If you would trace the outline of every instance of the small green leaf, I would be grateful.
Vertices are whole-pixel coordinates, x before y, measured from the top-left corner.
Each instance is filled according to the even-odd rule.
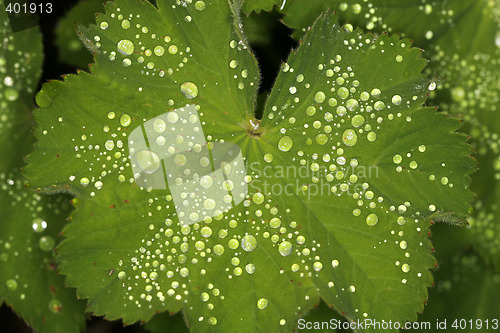
[[[70,211],[68,196],[42,196],[29,190],[21,172],[23,164],[23,156],[31,150],[34,139],[31,133],[33,123],[29,115],[32,108],[34,92],[39,79],[42,60],[42,50],[41,35],[37,27],[11,34],[9,23],[2,4],[0,14],[0,38],[1,42],[0,55],[0,70],[2,77],[0,84],[0,147],[3,155],[0,161],[0,200],[2,207],[0,222],[0,301],[5,302],[34,329],[39,332],[78,332],[85,327],[84,304],[76,300],[74,291],[64,287],[63,277],[57,274],[52,251],[60,237],[59,233]]]
[[[468,189],[469,175],[475,168],[465,136],[455,133],[460,121],[423,107],[429,83],[421,73],[425,65],[418,49],[411,48],[410,41],[384,35],[377,39],[370,34],[339,27],[335,14],[323,14],[299,47],[284,64],[266,104],[262,121],[253,117],[258,79],[257,66],[240,28],[237,7],[218,1],[193,2],[180,6],[158,0],[158,8],[136,0],[119,0],[106,4],[106,14],[97,15],[97,25],[82,29],[87,44],[98,51],[90,73],[66,76],[64,83],[48,83],[41,91],[49,91],[35,117],[39,125],[35,132],[39,141],[30,158],[26,173],[33,184],[47,190],[67,190],[77,195],[72,221],[64,230],[65,240],[58,249],[61,268],[69,285],[78,287],[79,296],[89,299],[89,310],[110,319],[123,318],[124,322],[147,321],[158,311],[176,312],[183,308],[192,331],[290,331],[297,327],[297,320],[319,302],[320,297],[350,319],[416,320],[416,312],[422,310],[432,278],[428,270],[435,265],[427,235],[433,213],[458,223],[465,218],[472,195]],[[181,125],[178,112],[196,109],[208,148],[215,155],[214,145],[231,142],[240,147],[247,175],[244,182],[233,182],[233,186],[248,186],[248,196],[233,194],[234,208],[204,218],[191,225],[180,225],[184,217],[174,202],[180,197],[187,202],[197,195],[210,204],[212,193],[176,196],[174,184],[162,190],[141,181],[141,172],[132,170],[135,164],[165,183],[171,173],[154,172],[172,162],[150,154],[129,158],[129,149],[136,146],[135,128],[146,130],[145,122],[155,119],[154,132],[162,132],[165,121]],[[179,146],[187,140],[197,149],[189,131],[175,137]],[[147,145],[164,142],[163,134],[147,139]],[[175,155],[182,167],[184,155]],[[230,168],[241,168],[241,161]]]

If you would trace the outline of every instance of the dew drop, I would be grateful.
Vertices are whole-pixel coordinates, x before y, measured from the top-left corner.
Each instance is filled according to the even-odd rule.
[[[404,273],[408,273],[410,270],[410,265],[405,263],[406,264],[403,264],[401,268]]]
[[[128,127],[131,123],[132,119],[131,118],[128,114],[122,114],[120,118],[120,122],[121,126],[126,127]]]
[[[242,240],[242,244],[241,242],[242,247],[245,251],[250,252],[254,250],[257,246],[257,241],[255,237],[251,235],[245,235]]]
[[[52,299],[49,303],[49,305],[48,305],[51,312],[55,313],[59,313],[62,309],[62,304],[59,300],[55,299]]]
[[[161,161],[157,154],[152,151],[148,150],[141,150],[134,155],[134,157],[137,162],[138,166],[144,173],[148,174],[152,174],[156,172],[160,167],[161,165]]]
[[[266,153],[264,156],[264,161],[268,162],[266,163],[271,163],[273,160],[273,155],[269,153]]]
[[[265,309],[268,305],[268,300],[265,298],[260,298],[257,302],[257,307],[261,310]]]
[[[12,291],[12,292],[16,290],[18,285],[17,281],[13,279],[10,279],[5,282],[5,284],[6,288],[10,291]]]
[[[203,11],[206,7],[206,5],[204,1],[197,1],[195,4],[195,9],[199,11]]]
[[[120,40],[117,45],[117,48],[120,53],[124,55],[131,55],[134,51],[134,44],[132,41],[125,39],[121,40]]]
[[[50,236],[44,236],[40,238],[39,243],[39,247],[42,251],[46,251],[47,252],[53,250],[55,246],[55,240]]]
[[[357,142],[357,135],[354,130],[350,129],[348,129],[344,131],[342,135],[342,140],[345,145],[350,146],[354,146]]]
[[[44,231],[47,227],[47,225],[46,221],[45,221],[40,218],[35,218],[32,223],[32,227],[33,229],[36,233],[40,233]]]
[[[369,226],[375,226],[378,222],[378,217],[377,215],[372,213],[373,214],[369,214],[366,219],[366,224]]]
[[[319,91],[315,94],[314,99],[317,103],[323,103],[325,100],[326,96],[324,92],[320,91]]]
[[[286,152],[288,152],[293,146],[293,139],[289,136],[284,136],[279,140],[278,145],[278,147],[281,151]]]
[[[361,115],[355,115],[351,120],[352,126],[355,127],[359,127],[363,125],[365,121],[365,118]]]
[[[181,91],[187,99],[193,99],[197,97],[198,93],[198,88],[194,83],[190,82],[183,82],[185,83],[181,84],[180,89]]]
[[[281,243],[280,244],[278,248],[279,253],[283,256],[287,256],[291,254],[293,247],[293,246],[290,242],[286,241],[285,241]]]

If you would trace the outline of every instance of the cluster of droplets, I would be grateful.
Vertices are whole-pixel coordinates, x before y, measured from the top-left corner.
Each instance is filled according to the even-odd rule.
[[[343,28],[346,53],[340,52],[332,57],[325,57],[317,65],[318,75],[308,78],[305,73],[298,73],[291,63],[285,63],[280,74],[289,85],[277,104],[271,107],[267,117],[272,124],[280,127],[277,148],[292,165],[307,169],[305,178],[300,180],[303,184],[298,192],[306,197],[313,197],[322,193],[325,197],[350,197],[354,206],[351,214],[366,227],[376,229],[383,220],[382,228],[387,229],[386,220],[391,222],[387,239],[374,245],[374,250],[391,241],[400,252],[394,264],[402,275],[401,283],[406,284],[410,276],[422,277],[422,272],[411,271],[411,249],[422,247],[423,243],[411,244],[412,234],[421,232],[427,228],[422,225],[421,212],[412,207],[411,202],[407,201],[396,204],[389,200],[371,183],[379,177],[378,167],[359,164],[365,156],[359,153],[377,143],[378,137],[383,134],[390,122],[409,124],[413,121],[409,109],[419,107],[423,101],[423,96],[409,95],[407,91],[396,92],[392,89],[390,95],[376,86],[369,87],[357,77],[354,65],[345,54],[361,48],[367,52],[395,54],[393,66],[397,67],[406,62],[405,55],[409,54],[408,41],[381,37],[375,40],[353,32],[352,26],[346,24]],[[408,172],[422,173],[421,161],[427,153],[427,145],[419,144],[408,152],[400,152],[391,156],[395,173]],[[449,171],[443,162],[442,176],[429,175],[429,182],[437,181],[450,188],[454,185],[448,178]],[[273,163],[275,156],[271,153],[264,153],[263,158],[266,163]],[[428,212],[423,213],[428,216],[439,209],[431,204]],[[436,89],[432,83],[428,90]],[[275,164],[275,171],[281,168]]]
[[[38,261],[32,265],[40,265],[41,269],[51,269],[49,264],[52,262],[52,252],[55,247],[56,243],[54,238],[46,232],[48,225],[45,219],[41,217],[44,209],[52,211],[55,216],[62,215],[61,207],[64,206],[60,197],[53,202],[42,200],[41,196],[26,189],[24,180],[13,180],[19,177],[12,174],[7,176],[5,173],[0,173],[0,193],[3,193],[13,211],[22,212],[23,218],[20,222],[16,220],[16,228],[25,229],[29,232],[22,237],[14,237],[13,235],[5,234],[0,235],[0,264],[10,267],[15,267],[18,265],[23,265],[33,260]],[[7,297],[16,297],[20,300],[26,300],[34,291],[35,286],[32,285],[26,280],[32,278],[17,274],[14,275],[2,282],[8,290]],[[60,312],[62,305],[58,299],[53,298],[47,305],[52,312],[56,313]],[[37,251],[42,253],[42,255],[36,254]]]

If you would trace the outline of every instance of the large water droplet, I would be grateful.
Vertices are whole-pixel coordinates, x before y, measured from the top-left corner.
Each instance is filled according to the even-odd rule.
[[[265,298],[260,298],[257,303],[257,307],[262,310],[266,308],[268,305],[268,300]]]
[[[39,242],[39,246],[42,251],[51,251],[55,246],[55,240],[50,236],[44,236],[40,238]]]
[[[5,282],[5,285],[9,291],[14,291],[16,290],[18,285],[17,281],[13,279],[10,279]]]
[[[55,299],[52,299],[49,303],[49,309],[54,313],[59,313],[62,309],[62,304],[59,300]]]
[[[41,233],[42,232],[47,228],[47,223],[43,220],[40,218],[35,218],[33,221],[32,226],[33,230],[37,233]]]
[[[132,41],[125,39],[124,40],[120,40],[117,45],[117,48],[120,53],[124,55],[131,55],[134,51],[134,44]]]
[[[377,215],[372,213],[373,214],[369,214],[366,219],[366,224],[369,226],[375,226],[378,222],[378,217]]]
[[[180,89],[181,91],[187,99],[193,99],[197,97],[198,93],[198,88],[195,83],[189,82],[183,82],[185,83],[181,84]]]
[[[254,250],[257,246],[257,241],[255,237],[251,235],[247,235],[243,237],[242,242],[241,244],[243,249],[248,252],[250,252]]]
[[[287,256],[291,254],[293,247],[293,246],[290,242],[286,241],[285,241],[281,243],[278,248],[279,252],[282,256]]]
[[[286,152],[288,152],[293,146],[293,139],[289,136],[284,136],[279,140],[278,145],[278,147],[281,151]]]
[[[142,150],[137,153],[134,156],[139,168],[145,173],[147,174],[151,174],[155,172],[159,169],[161,165],[161,161],[157,154],[149,150]]]
[[[354,146],[357,142],[357,135],[354,130],[350,129],[348,129],[344,131],[342,137],[343,143],[348,146]]]

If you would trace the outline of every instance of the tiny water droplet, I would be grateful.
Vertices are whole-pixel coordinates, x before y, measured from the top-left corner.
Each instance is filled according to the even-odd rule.
[[[281,243],[280,244],[278,248],[279,252],[282,256],[287,256],[291,254],[293,247],[293,246],[290,242],[286,241],[285,241]]]

